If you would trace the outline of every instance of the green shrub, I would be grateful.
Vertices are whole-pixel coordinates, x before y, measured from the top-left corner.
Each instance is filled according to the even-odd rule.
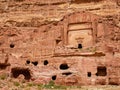
[[[0,79],[3,80],[5,80],[7,78],[7,74],[2,74],[1,76],[0,74]]]
[[[19,86],[21,84],[18,82],[14,82],[15,87],[16,86]]]
[[[91,51],[96,52],[96,48],[92,48],[94,49]]]
[[[50,81],[49,83],[43,86],[43,88],[50,89],[66,89],[68,87],[60,85],[55,85],[54,81]]]
[[[27,86],[31,87],[36,85],[35,84],[31,82],[32,83],[28,83]]]

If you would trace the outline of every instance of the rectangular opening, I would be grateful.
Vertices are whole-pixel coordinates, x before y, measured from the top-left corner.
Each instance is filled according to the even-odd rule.
[[[78,48],[81,49],[82,49],[82,44],[78,44]]]
[[[101,67],[103,66],[99,66],[98,68],[97,66],[97,71],[96,76],[106,76],[107,74],[107,70],[105,66]]]
[[[91,77],[91,72],[87,72],[87,76],[90,77]]]

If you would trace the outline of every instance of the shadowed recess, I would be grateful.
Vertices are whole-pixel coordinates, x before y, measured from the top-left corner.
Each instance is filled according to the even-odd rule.
[[[49,63],[48,60],[44,60],[44,65],[47,65]]]
[[[72,3],[76,3],[77,4],[82,3],[86,3],[95,2],[99,2],[104,0],[72,0]]]
[[[82,48],[82,44],[78,44],[78,48],[82,49],[80,48]]]
[[[16,67],[11,69],[12,77],[17,78],[20,74],[24,75],[24,79],[28,80],[32,78],[31,77],[30,70],[28,68],[24,68]]]
[[[10,44],[10,48],[14,48],[16,46],[14,44]]]
[[[38,65],[38,61],[36,61],[31,63],[35,66],[37,66]]]
[[[63,70],[65,70],[69,68],[67,64],[65,63],[63,64],[61,64],[59,68]]]
[[[6,69],[8,65],[9,66],[11,65],[8,63],[0,63],[0,69]]]
[[[87,76],[90,77],[91,77],[91,72],[87,72]]]
[[[65,72],[63,73],[62,74],[62,75],[66,75],[67,76],[72,74],[72,72]]]
[[[30,60],[27,60],[26,63],[29,64],[30,64]]]
[[[101,67],[103,66],[99,66],[98,68],[97,66],[97,71],[96,76],[106,76],[107,74],[106,67],[105,66]]]
[[[56,80],[56,76],[57,77],[55,74],[53,77],[52,75],[52,80]]]
[[[56,40],[56,45],[58,45],[61,41],[62,40]]]

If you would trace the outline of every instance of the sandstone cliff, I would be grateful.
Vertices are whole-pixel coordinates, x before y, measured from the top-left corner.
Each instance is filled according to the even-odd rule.
[[[112,84],[119,85],[120,83],[119,73],[120,67],[120,8],[120,0],[0,0],[0,60],[0,66],[1,72],[5,71],[9,73],[11,78],[17,78],[21,74],[23,74],[26,80],[31,80],[37,83],[47,83],[52,80],[57,84],[72,85],[92,85],[101,84],[99,85]]]

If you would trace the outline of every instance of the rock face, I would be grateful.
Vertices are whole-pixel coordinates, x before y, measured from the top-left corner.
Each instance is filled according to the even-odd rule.
[[[120,0],[59,0],[0,0],[0,60],[0,71],[5,71],[9,73],[13,78],[19,78],[19,75],[23,75],[25,80],[31,80],[37,83],[41,83],[45,84],[52,80],[57,84],[70,85],[104,85],[108,84],[113,85],[120,85],[120,76],[119,78],[120,70],[120,4]]]

